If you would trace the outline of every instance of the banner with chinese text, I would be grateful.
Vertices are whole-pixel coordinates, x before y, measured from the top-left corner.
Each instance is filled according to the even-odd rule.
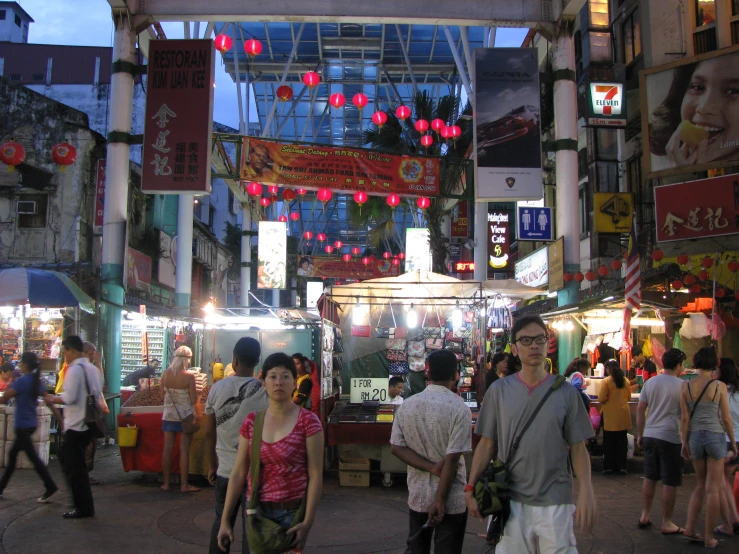
[[[297,272],[298,276],[307,277],[315,277],[345,279],[358,279],[363,280],[384,277],[390,277],[399,275],[399,265],[391,265],[391,260],[379,259],[370,259],[370,263],[365,265],[360,258],[354,258],[348,262],[343,261],[340,257],[318,256],[301,256],[298,262],[299,266]]]
[[[258,225],[258,278],[257,287],[261,289],[286,289],[287,226],[286,222],[260,221]]]
[[[106,173],[106,159],[97,159],[96,170],[96,184],[94,210],[95,208],[93,232],[97,233],[102,233],[104,217],[104,202]]]
[[[739,175],[732,175],[655,187],[655,200],[657,241],[662,242],[720,236],[739,233]]]
[[[438,158],[399,156],[368,150],[279,143],[246,136],[243,141],[240,176],[242,180],[309,189],[327,188],[342,191],[363,191],[370,195],[383,195],[391,193],[407,196],[438,196],[440,192],[440,167]]]
[[[214,90],[214,44],[212,40],[153,40],[150,44],[147,85],[147,97],[145,114],[142,169],[142,190],[149,193],[211,193],[211,146]]]

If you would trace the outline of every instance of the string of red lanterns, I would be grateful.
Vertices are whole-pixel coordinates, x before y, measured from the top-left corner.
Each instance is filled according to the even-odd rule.
[[[372,116],[372,120],[374,124],[381,128],[387,121],[387,115],[385,112],[381,111],[376,111]]]
[[[333,107],[337,109],[341,108],[345,105],[346,99],[342,93],[338,92],[332,94],[329,99],[329,104]]]
[[[230,36],[223,34],[218,34],[214,40],[215,44],[215,48],[222,54],[228,51],[232,48],[233,42]]]
[[[247,55],[253,58],[261,53],[263,48],[261,42],[255,39],[250,39],[244,42],[244,49]]]
[[[361,92],[354,95],[352,99],[352,102],[360,111],[367,106],[369,101],[367,96]]]
[[[399,120],[403,121],[409,118],[411,114],[411,111],[409,107],[404,105],[401,105],[397,107],[395,112],[396,116]]]
[[[317,73],[313,71],[309,71],[304,74],[302,78],[304,85],[311,89],[317,86],[320,82],[320,77]]]

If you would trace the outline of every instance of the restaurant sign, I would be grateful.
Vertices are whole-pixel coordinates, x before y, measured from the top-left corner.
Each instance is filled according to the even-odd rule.
[[[507,269],[510,250],[510,216],[509,212],[494,211],[488,213],[488,273],[490,273],[490,269],[497,270],[503,270]]]

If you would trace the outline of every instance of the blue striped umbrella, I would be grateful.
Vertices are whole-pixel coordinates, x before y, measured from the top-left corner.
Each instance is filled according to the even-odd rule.
[[[0,270],[0,306],[15,306],[29,304],[33,307],[61,308],[68,307],[79,307],[88,313],[94,313],[95,302],[64,274],[58,272],[19,267]]]

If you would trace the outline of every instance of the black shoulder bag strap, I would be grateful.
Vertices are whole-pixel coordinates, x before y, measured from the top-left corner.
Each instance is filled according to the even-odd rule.
[[[509,471],[510,466],[510,462],[515,454],[525,433],[531,425],[541,409],[553,392],[559,388],[566,380],[566,378],[560,374],[541,400],[512,444],[505,462],[506,470]]]
[[[693,407],[690,414],[690,418],[691,420],[697,408],[699,402],[706,392],[708,388],[715,381],[709,381],[704,388],[700,394],[697,398]],[[689,391],[689,381],[687,385]]]

